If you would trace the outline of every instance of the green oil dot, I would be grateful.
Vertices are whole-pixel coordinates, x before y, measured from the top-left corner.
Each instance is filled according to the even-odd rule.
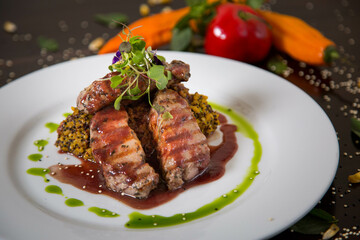
[[[36,153],[37,154],[30,154],[28,157],[29,160],[36,162],[41,160],[43,156],[44,155],[40,154]]]
[[[84,205],[84,203],[80,200],[73,198],[68,198],[65,202],[66,205],[70,207],[79,207]]]
[[[38,146],[38,151],[43,151],[45,146],[49,143],[48,142],[47,140],[40,139],[42,140],[38,140],[34,141],[34,144],[37,148]]]
[[[39,176],[43,177],[45,182],[49,182],[49,179],[46,178],[46,173],[47,175],[50,171],[49,169],[43,168],[31,168],[26,171],[26,172],[31,175],[38,176]]]
[[[48,128],[50,133],[52,133],[56,131],[59,126],[59,124],[51,122],[49,122],[45,124],[45,128],[46,127]]]
[[[46,187],[45,190],[47,192],[52,194],[56,194],[63,195],[62,189],[58,186],[54,185],[50,185]]]
[[[114,212],[110,211],[106,209],[95,207],[91,207],[88,209],[91,213],[92,212],[101,217],[116,217],[120,216],[120,215]]]

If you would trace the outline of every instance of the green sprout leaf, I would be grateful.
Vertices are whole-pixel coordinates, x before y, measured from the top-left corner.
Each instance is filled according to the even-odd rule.
[[[142,51],[135,51],[133,54],[133,56],[132,61],[136,64],[138,65],[144,61],[143,58],[144,60],[144,55]]]
[[[153,105],[153,107],[156,111],[159,115],[160,114],[166,109],[164,107],[158,104],[154,104],[156,105]]]
[[[128,42],[125,41],[121,43],[119,47],[119,51],[121,52],[130,53],[132,49],[132,45]]]
[[[94,17],[95,21],[101,24],[112,28],[114,27],[118,27],[123,26],[119,23],[124,23],[128,22],[128,16],[122,13],[108,13],[106,14],[98,14],[94,15]]]
[[[129,41],[130,42],[132,46],[135,51],[143,51],[145,49],[145,45],[146,45],[145,41],[140,38],[139,36],[134,36],[136,37],[132,37]]]
[[[51,38],[46,37],[44,36],[39,36],[37,40],[37,42],[40,48],[45,49],[52,52],[56,52],[59,48],[59,45],[57,41]]]
[[[115,88],[121,84],[124,79],[124,77],[120,75],[115,75],[117,76],[112,76],[110,80],[111,80],[111,85],[109,85],[113,88]]]
[[[121,107],[120,103],[122,99],[122,95],[121,95],[115,100],[114,105],[114,107],[116,110],[120,110],[120,106]]]
[[[168,81],[168,80],[164,73],[164,66],[160,65],[153,65],[149,70],[148,75],[150,78],[156,81],[156,85],[159,90],[162,90],[166,88]]]
[[[134,96],[140,94],[141,92],[141,91],[138,86],[135,86],[135,87],[129,90],[130,94],[130,95]]]
[[[172,75],[171,71],[168,70],[167,73],[167,77],[168,81],[172,79]]]
[[[170,112],[167,111],[162,115],[162,119],[165,120],[173,119],[173,117]]]

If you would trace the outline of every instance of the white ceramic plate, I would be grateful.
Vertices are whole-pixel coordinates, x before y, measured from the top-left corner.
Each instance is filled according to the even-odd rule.
[[[257,239],[270,237],[286,229],[307,213],[320,200],[331,184],[337,168],[339,154],[337,138],[331,122],[321,108],[306,94],[285,80],[265,71],[249,65],[230,60],[198,54],[171,52],[160,52],[167,60],[180,59],[190,64],[192,77],[186,85],[193,92],[197,91],[208,96],[211,101],[233,109],[245,117],[258,133],[263,152],[259,168],[260,172],[249,189],[234,202],[216,213],[189,223],[164,228],[135,230],[125,228],[124,224],[128,221],[127,215],[134,210],[111,198],[100,195],[94,195],[60,183],[50,177],[50,183],[44,183],[42,178],[27,174],[26,170],[33,167],[46,167],[61,162],[65,163],[76,162],[73,158],[66,160],[64,154],[58,154],[53,144],[56,138],[56,133],[50,134],[44,124],[48,122],[60,123],[63,118],[62,113],[71,112],[70,107],[75,105],[77,94],[94,80],[106,74],[113,55],[94,56],[60,64],[37,71],[21,78],[5,86],[0,89],[0,239],[121,239],[125,238],[138,239],[236,239]],[[140,212],[146,214],[157,214],[165,216],[193,211],[229,191],[242,181],[254,150],[251,140],[238,134],[239,151],[228,164],[224,177],[215,182],[188,190],[170,202],[156,208]],[[38,152],[33,142],[39,139],[48,139],[50,143],[41,154],[45,156],[41,162],[33,162],[27,159],[28,155]],[[95,206],[108,209],[121,214],[119,218],[100,218],[86,209],[91,206]],[[72,208],[64,205],[65,197],[78,198],[86,204],[82,207]],[[61,187],[65,196],[48,193],[43,190],[49,184],[57,185]]]

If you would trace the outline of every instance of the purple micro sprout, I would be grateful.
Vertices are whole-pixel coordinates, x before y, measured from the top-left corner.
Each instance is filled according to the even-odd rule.
[[[156,55],[154,55],[154,61],[155,65],[163,65],[163,63],[158,59]]]
[[[122,56],[121,58],[121,52],[119,51],[118,50],[113,58],[112,63],[113,64],[114,64],[120,60],[121,60]]]
[[[157,65],[164,65],[160,59],[156,56],[157,51],[153,51],[151,52],[155,55],[153,55],[154,59],[154,64]]]

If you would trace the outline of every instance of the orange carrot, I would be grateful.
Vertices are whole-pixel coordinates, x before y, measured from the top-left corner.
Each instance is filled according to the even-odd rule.
[[[314,65],[324,65],[339,57],[339,55],[335,48],[335,43],[324,36],[316,29],[312,27],[302,20],[293,16],[286,15],[270,11],[264,11],[258,10],[261,15],[271,26],[273,41],[274,46],[279,50],[285,52],[293,58],[299,61]]]
[[[130,29],[133,36],[139,36],[143,37],[146,43],[146,47],[150,46],[155,49],[170,42],[172,35],[172,30],[177,22],[185,15],[189,12],[190,7],[186,7],[180,9],[156,14],[146,17],[140,19],[130,24],[128,27]],[[117,51],[122,41],[121,37],[117,35],[109,40],[99,51],[98,54],[102,54],[109,53]],[[125,39],[127,38],[122,32],[118,33]],[[128,34],[128,29],[124,29],[125,34]]]

